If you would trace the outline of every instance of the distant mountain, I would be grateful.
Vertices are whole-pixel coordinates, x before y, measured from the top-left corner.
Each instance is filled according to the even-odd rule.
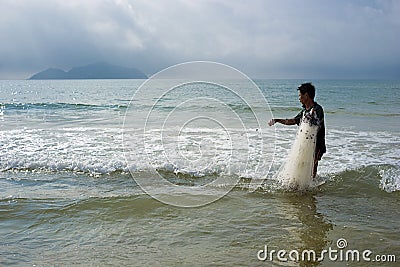
[[[30,79],[67,79],[67,72],[64,71],[60,69],[54,68],[49,68],[45,70],[36,74],[29,78]]]
[[[34,80],[59,79],[147,79],[147,77],[144,73],[139,70],[135,68],[128,68],[114,65],[103,62],[91,64],[85,66],[77,67],[71,69],[70,71],[66,72],[63,70],[55,68],[50,68],[43,71],[35,74],[28,79]]]

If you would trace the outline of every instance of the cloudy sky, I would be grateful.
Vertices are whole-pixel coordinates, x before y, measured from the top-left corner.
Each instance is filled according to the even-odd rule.
[[[73,67],[100,61],[130,67],[137,67],[149,75],[173,64],[195,60],[209,60],[228,64],[254,78],[400,78],[400,1],[394,0],[339,0],[335,1],[323,0],[252,0],[246,1],[230,0],[62,0],[0,0],[0,79],[23,79],[50,66],[68,70]]]

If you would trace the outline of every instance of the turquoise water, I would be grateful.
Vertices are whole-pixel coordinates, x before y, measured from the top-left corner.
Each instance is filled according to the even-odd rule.
[[[223,88],[200,83],[180,88],[164,96],[154,105],[155,99],[145,97],[139,101],[132,97],[144,80],[67,80],[63,81],[0,81],[0,171],[0,265],[11,266],[97,265],[162,266],[280,266],[342,266],[346,264],[363,266],[374,263],[335,261],[325,258],[322,262],[304,261],[259,261],[256,254],[267,245],[270,250],[311,250],[338,249],[336,241],[345,237],[348,249],[371,250],[374,255],[394,255],[399,256],[400,152],[400,81],[315,80],[317,91],[316,101],[324,107],[327,131],[327,153],[320,162],[319,178],[324,184],[307,192],[285,192],[273,181],[273,176],[284,161],[296,134],[296,126],[267,127],[266,122],[270,116],[288,118],[295,116],[300,110],[296,88],[303,80],[255,80],[268,103],[258,97],[247,106],[243,99]],[[222,195],[220,199],[196,208],[177,207],[160,202],[145,193],[137,183],[137,179],[155,181],[151,186],[161,195],[173,195],[177,192],[161,189],[158,174],[178,186],[197,187],[223,178],[223,184],[203,188],[199,195],[203,197]],[[231,82],[240,89],[239,95],[248,96],[249,88]],[[149,125],[143,125],[143,117],[150,109]],[[127,161],[123,153],[128,151],[133,153]],[[262,115],[258,125],[254,113]],[[397,266],[386,261],[382,266]],[[178,196],[174,203],[183,204]],[[125,147],[128,139],[130,150]],[[211,97],[221,102],[212,102]],[[165,122],[162,129],[159,122]]]

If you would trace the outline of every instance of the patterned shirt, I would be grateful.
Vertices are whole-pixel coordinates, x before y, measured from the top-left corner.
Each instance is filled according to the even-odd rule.
[[[307,110],[304,106],[303,110],[294,118],[296,122],[297,125],[300,125],[301,120],[305,112],[306,113],[310,113],[313,108],[316,116],[317,122],[318,126],[319,124],[319,129],[317,134],[316,145],[316,152],[320,153],[320,156],[326,152],[325,137],[324,113],[323,108],[316,102],[314,102],[314,106]]]

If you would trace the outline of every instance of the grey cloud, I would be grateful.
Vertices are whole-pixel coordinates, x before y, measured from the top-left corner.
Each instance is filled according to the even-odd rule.
[[[39,1],[13,1],[5,0],[0,2],[0,34],[3,40],[0,44],[0,78],[4,78],[11,73],[31,73],[53,66],[65,69],[101,60],[130,67],[138,67],[149,75],[169,65],[192,60],[209,60],[218,61],[236,67],[250,75],[264,77],[276,76],[289,78],[294,76],[321,77],[336,77],[353,75],[369,77],[374,76],[397,76],[400,59],[398,48],[400,44],[400,5],[398,1],[306,1],[258,1],[247,2],[222,0],[206,1],[130,1],[126,0],[104,1],[53,0]]]

